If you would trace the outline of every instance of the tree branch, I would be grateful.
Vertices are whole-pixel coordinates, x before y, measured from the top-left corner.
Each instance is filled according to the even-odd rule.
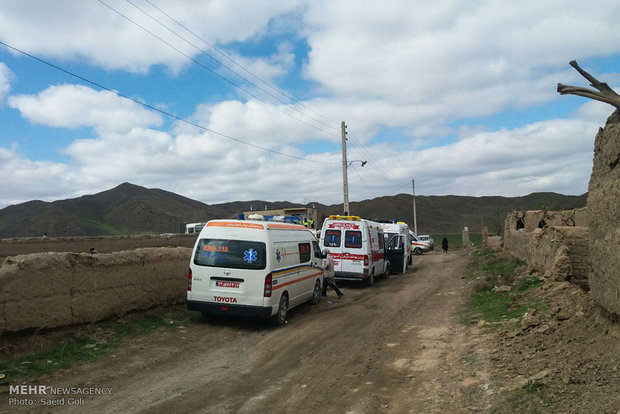
[[[599,81],[587,72],[581,68],[579,66],[576,61],[572,60],[569,64],[574,68],[585,78],[589,81],[591,86],[599,90],[599,92],[587,88],[564,85],[558,82],[557,88],[557,92],[561,94],[561,95],[570,94],[581,96],[606,103],[616,107],[616,108],[620,108],[620,96],[616,93],[605,83]]]

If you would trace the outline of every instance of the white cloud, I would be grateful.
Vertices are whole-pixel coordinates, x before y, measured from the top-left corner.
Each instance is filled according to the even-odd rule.
[[[14,75],[4,63],[0,61],[0,104],[3,104],[4,98],[8,95],[10,88],[10,82]]]
[[[304,74],[317,89],[297,91],[294,96],[311,96],[305,101],[288,105],[274,103],[277,108],[253,98],[240,102],[213,85],[224,101],[208,95],[189,117],[198,124],[249,143],[293,155],[336,163],[328,166],[272,154],[176,121],[169,129],[159,114],[112,94],[77,85],[51,86],[39,93],[9,96],[8,103],[32,123],[60,128],[93,127],[93,137],[72,142],[61,152],[70,160],[65,163],[34,161],[0,145],[4,183],[0,183],[0,205],[34,198],[59,199],[69,194],[92,193],[128,181],[149,187],[159,187],[206,202],[257,199],[334,203],[342,201],[340,152],[326,153],[325,140],[337,150],[340,140],[339,121],[346,120],[352,136],[366,145],[372,157],[368,166],[356,170],[366,183],[350,170],[351,200],[410,191],[410,178],[415,177],[419,194],[521,195],[536,191],[553,191],[576,194],[586,191],[591,167],[593,134],[612,110],[608,106],[588,101],[568,119],[550,119],[510,129],[490,130],[482,117],[475,128],[458,127],[460,118],[492,116],[506,109],[523,109],[561,99],[555,91],[556,82],[585,85],[584,80],[567,65],[568,61],[619,54],[620,31],[616,30],[620,5],[609,1],[575,1],[567,8],[564,1],[494,2],[315,1],[305,2],[223,1],[160,3],[165,9],[204,39],[231,48],[233,58],[265,79],[278,80],[293,75],[294,61],[304,60]],[[83,61],[101,68],[146,73],[155,65],[164,65],[183,82],[196,82],[196,77],[183,78],[187,59],[96,2],[86,7],[82,2],[59,1],[52,4],[27,1],[6,3],[0,13],[0,38],[33,53],[73,63]],[[193,57],[198,52],[124,2],[110,0],[110,4]],[[290,43],[304,35],[310,55],[295,57]],[[419,149],[451,134],[458,135],[454,143],[434,148]],[[180,109],[182,97],[161,96],[172,111]],[[349,146],[349,159],[368,158],[354,146]],[[276,48],[263,48],[262,40],[276,37]],[[390,140],[387,135],[391,129],[410,139]],[[38,174],[45,177],[40,185],[30,185]],[[292,13],[300,27],[286,23]],[[0,100],[3,94],[3,77],[0,65]],[[306,107],[329,117],[330,121],[309,111]],[[605,82],[608,74],[593,73]],[[314,145],[311,156],[303,152]],[[382,131],[382,140],[371,141]],[[278,26],[286,34],[278,38]]]
[[[333,163],[320,164],[284,157],[240,144],[203,131],[166,133],[145,128],[134,128],[124,133],[103,132],[95,138],[75,141],[63,152],[71,158],[69,163],[34,162],[18,156],[15,151],[2,149],[2,175],[7,178],[0,186],[0,194],[11,195],[0,200],[0,205],[37,198],[57,199],[80,188],[82,194],[110,188],[125,180],[149,187],[163,188],[208,203],[247,199],[284,200],[303,202],[339,203],[342,199],[342,181],[339,152],[314,154],[310,158]],[[410,180],[415,177],[418,194],[497,195],[516,196],[538,191],[553,191],[579,195],[586,191],[591,167],[593,139],[600,122],[593,122],[588,115],[581,119],[543,121],[512,130],[486,131],[464,130],[459,140],[450,145],[420,150],[390,143],[381,143],[367,147],[373,158],[365,168],[356,167],[357,174],[350,168],[349,175],[351,201],[410,191]],[[296,147],[284,145],[277,150],[286,153],[304,156]],[[355,147],[350,147],[350,160],[362,156]],[[584,108],[580,113],[588,114],[590,109]]]
[[[277,150],[283,145],[301,144],[318,139],[340,140],[339,130],[317,122],[314,114],[298,104],[292,105],[276,105],[254,100],[250,100],[246,102],[234,101],[225,101],[214,104],[201,104],[190,118],[192,122],[214,131],[221,132],[229,136],[257,145]],[[175,133],[192,132],[195,128],[179,121]]]
[[[295,57],[287,43],[283,43],[278,46],[278,52],[266,57],[249,57],[236,53],[227,53],[227,57],[214,55],[231,70],[247,80],[257,85],[255,92],[266,99],[272,100],[274,95],[281,99],[281,94],[273,88],[276,79],[285,75],[293,66]],[[228,76],[227,72],[223,70],[223,76]]]
[[[10,204],[15,204],[36,199],[50,200],[70,196],[72,192],[67,192],[66,188],[78,188],[80,184],[74,181],[75,177],[70,174],[70,166],[64,164],[45,161],[33,161],[19,155],[15,148],[9,149],[0,147],[0,175],[2,179],[0,183],[0,206],[3,207]]]
[[[79,85],[59,85],[50,87],[36,95],[24,95],[10,96],[8,100],[9,106],[19,110],[23,117],[34,123],[48,126],[69,128],[92,127],[109,131],[124,132],[136,127],[157,126],[161,124],[162,120],[159,114],[146,109],[134,102],[108,91],[96,91],[88,87]]]
[[[374,2],[328,1],[309,3],[305,31],[311,51],[304,73],[337,98],[368,102],[382,101],[394,106],[424,106],[425,116],[453,118],[490,115],[508,107],[520,108],[556,99],[555,83],[574,80],[578,75],[569,71],[568,60],[620,52],[620,31],[615,29],[620,11],[620,3],[604,1],[574,1],[569,8],[563,1],[495,2],[412,2],[392,1]]]
[[[108,69],[120,69],[136,72],[146,73],[154,65],[167,65],[175,74],[189,65],[189,60],[180,53],[99,2],[78,2],[70,0],[57,0],[53,2],[42,2],[35,0],[24,0],[16,2],[4,2],[0,16],[0,39],[30,53],[52,58],[78,60],[83,59],[92,64]],[[158,7],[190,29],[201,38],[213,44],[240,42],[261,34],[271,19],[297,7],[297,2],[234,1],[220,0],[201,2],[186,0],[158,4]],[[196,56],[199,51],[128,3],[118,0],[106,0],[105,3],[187,55]],[[207,46],[146,3],[136,3],[139,7],[196,46],[203,49]]]

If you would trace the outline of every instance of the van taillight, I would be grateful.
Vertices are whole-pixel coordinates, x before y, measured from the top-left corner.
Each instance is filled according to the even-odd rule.
[[[187,291],[191,291],[192,285],[192,271],[190,267],[188,275],[187,287]]]
[[[364,266],[368,266],[369,264],[369,257],[368,255],[364,255]]]
[[[271,297],[272,293],[272,273],[270,273],[266,276],[264,286],[264,297]]]

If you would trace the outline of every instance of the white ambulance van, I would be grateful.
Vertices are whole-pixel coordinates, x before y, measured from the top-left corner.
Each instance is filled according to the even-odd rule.
[[[411,242],[411,246],[412,250],[415,255],[419,255],[430,250],[430,246],[426,243],[422,241],[411,231],[410,232]]]
[[[369,220],[363,219],[358,216],[349,216],[331,215],[324,221],[321,231],[321,239],[322,248],[329,250],[335,265],[335,278],[342,280],[352,280],[363,281],[369,286],[373,286],[375,277],[382,276],[387,277],[389,273],[388,263],[384,255],[384,241],[383,230],[380,224]]]
[[[385,252],[387,259],[390,263],[391,271],[405,274],[408,266],[412,264],[412,254],[410,232],[407,224],[402,222],[381,223],[384,232],[385,242]]]
[[[320,300],[323,278],[322,259],[319,245],[313,234],[303,226],[294,224],[244,220],[213,220],[208,222],[198,236],[190,262],[187,291],[187,309],[201,311],[204,315],[213,314],[242,315],[269,318],[277,325],[285,323],[288,310],[307,301],[315,303]]]

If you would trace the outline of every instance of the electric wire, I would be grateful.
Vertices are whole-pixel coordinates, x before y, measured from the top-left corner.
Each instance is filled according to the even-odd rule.
[[[191,46],[204,55],[210,58],[240,78],[246,81],[266,94],[284,105],[289,105],[289,103],[248,79],[203,49],[197,46],[184,37],[138,6],[130,0],[124,0],[149,18],[177,37]],[[300,110],[294,106],[290,106],[290,108],[298,113],[311,119],[321,125],[331,128],[334,126],[312,117]],[[290,100],[302,105],[292,98],[277,89],[270,87],[286,97]],[[270,85],[261,79],[261,81],[269,86]],[[251,73],[247,69],[246,72]]]
[[[185,53],[172,44],[143,26],[106,3],[102,0],[95,0],[106,7],[124,19],[128,21],[149,34],[168,46],[195,64],[199,66],[238,89],[260,101],[290,117],[308,126],[333,136],[334,133],[323,129],[307,122],[288,113],[279,108],[275,105],[262,99],[233,81],[218,73],[214,70],[206,66],[194,58]]]
[[[350,142],[359,150],[362,155],[370,161],[369,164],[372,167],[381,175],[390,182],[391,182],[393,186],[397,186],[400,188],[408,187],[408,183],[406,186],[404,183],[398,182],[392,179],[384,173],[382,169],[378,167],[379,163],[374,157],[370,151],[366,149],[359,139],[353,134],[349,132]]]
[[[351,168],[352,166],[355,173],[360,180],[364,185],[371,195],[375,198],[377,197],[375,193],[370,188],[366,182],[361,176],[358,172],[354,165],[352,163]]]
[[[332,133],[298,118],[284,111],[280,108],[272,104],[261,99],[249,91],[232,81],[200,63],[171,44],[101,0],[96,0],[117,14],[153,36],[167,45],[193,62],[242,91],[250,95],[290,117],[311,127],[331,135]],[[335,122],[329,118],[307,107],[273,86],[239,64],[218,48],[203,39],[177,20],[148,0],[143,0],[198,39],[221,54],[234,64],[260,81],[272,89],[285,96],[292,101],[316,114],[329,120]],[[173,30],[144,10],[129,0],[126,0],[126,2],[179,38],[187,43],[203,54],[214,60],[234,74],[243,79],[267,94],[281,103],[286,105],[289,104],[245,77],[221,61],[197,46]],[[358,147],[362,154],[371,161],[371,166],[385,178],[396,186],[402,188],[403,184],[398,183],[386,175],[378,166],[379,164],[369,151],[367,151],[360,141],[351,135],[351,143]],[[314,118],[309,117],[314,121],[326,126],[331,128],[331,126]],[[290,107],[305,116],[309,116],[292,106]],[[354,170],[358,176],[357,170]]]
[[[199,124],[135,99],[107,87],[70,71],[20,49],[4,42],[0,40],[0,44],[14,51],[31,58],[71,76],[81,80],[98,88],[112,93],[118,96],[129,100],[142,106],[179,121],[216,135],[257,149],[283,156],[299,160],[323,164],[338,165],[342,164],[339,162],[324,161],[306,158],[285,153],[248,142],[243,140],[211,129]]]
[[[315,114],[331,122],[336,123],[338,122],[306,106],[275,86],[274,86],[249,70],[229,56],[223,51],[214,45],[198,35],[193,31],[149,0],[143,0],[176,24],[209,47],[216,51],[230,62],[262,83],[271,89],[284,96],[293,102],[298,104],[302,107]],[[223,63],[214,58],[213,59],[224,65]]]

